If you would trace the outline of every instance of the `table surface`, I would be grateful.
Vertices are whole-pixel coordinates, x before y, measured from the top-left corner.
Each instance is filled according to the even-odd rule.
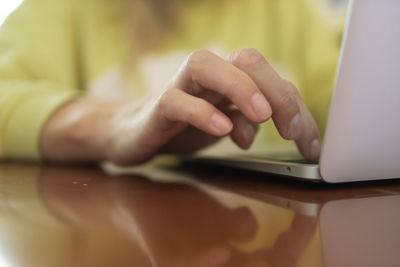
[[[226,266],[230,267],[293,266],[332,266],[336,267],[379,266],[400,266],[400,180],[335,185],[299,182],[276,176],[203,166],[176,166],[172,165],[122,169],[112,166],[62,166],[0,163],[0,267],[73,267],[126,267],[191,267]]]

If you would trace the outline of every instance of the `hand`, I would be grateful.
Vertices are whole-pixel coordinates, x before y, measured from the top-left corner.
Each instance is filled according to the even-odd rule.
[[[260,53],[253,49],[243,49],[231,54],[229,60],[225,60],[206,50],[199,50],[192,53],[188,58],[162,95],[140,107],[129,102],[119,103],[95,103],[89,109],[90,119],[80,119],[76,116],[71,130],[54,130],[52,123],[58,124],[61,129],[66,127],[60,125],[66,121],[60,114],[71,117],[65,110],[60,109],[57,120],[55,114],[46,125],[43,131],[41,147],[45,158],[65,161],[90,159],[95,160],[109,160],[121,165],[136,164],[146,161],[158,153],[185,153],[193,151],[215,142],[221,137],[230,135],[234,142],[244,149],[250,147],[257,130],[257,125],[266,121],[272,117],[277,128],[282,137],[289,140],[295,140],[300,151],[307,160],[314,161],[318,160],[320,147],[317,127],[313,118],[293,85],[279,76]],[[76,152],[65,140],[66,149],[71,153],[62,153],[54,151],[53,145],[60,151],[60,144],[54,136],[62,132],[66,133],[76,131],[75,137],[80,141],[73,142],[81,153]],[[87,106],[88,101],[74,105]],[[88,148],[93,152],[82,151],[84,147]],[[88,127],[87,123],[96,125]]]

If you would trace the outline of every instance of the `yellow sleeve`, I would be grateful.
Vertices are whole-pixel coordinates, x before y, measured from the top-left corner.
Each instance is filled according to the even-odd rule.
[[[79,75],[77,74],[78,64],[75,49],[74,26],[72,16],[72,8],[71,1],[53,0],[25,0],[21,6],[7,19],[0,29],[0,158],[31,160],[38,160],[40,156],[38,144],[41,129],[46,120],[55,109],[76,95],[80,86]]]

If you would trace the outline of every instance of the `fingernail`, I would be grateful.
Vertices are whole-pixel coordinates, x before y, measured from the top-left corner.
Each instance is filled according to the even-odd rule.
[[[320,154],[321,147],[320,142],[318,139],[314,139],[311,143],[311,156],[314,161],[318,161]]]
[[[297,113],[292,119],[289,125],[289,134],[288,138],[294,140],[298,138],[301,133],[301,118],[300,113]]]
[[[264,96],[259,93],[255,93],[252,98],[252,103],[254,111],[261,121],[262,120],[267,120],[271,115],[271,109],[269,105]]]
[[[255,135],[255,130],[253,126],[249,123],[245,125],[244,124],[243,130],[243,134],[246,144],[246,148],[249,148],[253,142]]]
[[[226,118],[220,114],[216,113],[214,113],[211,118],[212,125],[215,130],[216,130],[218,134],[227,134],[232,128],[232,123]]]

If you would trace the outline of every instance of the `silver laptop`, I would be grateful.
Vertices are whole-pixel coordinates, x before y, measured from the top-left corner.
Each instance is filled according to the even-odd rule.
[[[322,181],[333,183],[400,178],[400,0],[351,0],[349,4],[349,10],[336,77],[335,87],[332,98],[328,121],[319,164],[310,164],[300,161],[282,160],[245,154],[234,156],[218,157],[194,156],[187,160],[198,162],[216,164],[265,172],[316,181]]]

